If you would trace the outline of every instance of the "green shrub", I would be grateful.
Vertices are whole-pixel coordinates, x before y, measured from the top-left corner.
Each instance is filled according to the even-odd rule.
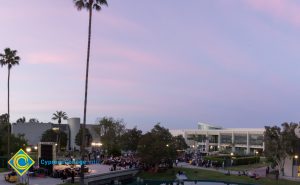
[[[259,163],[260,159],[260,157],[256,156],[252,156],[254,157],[246,157],[234,158],[233,161],[233,165],[246,165],[250,164]]]
[[[224,161],[223,157],[213,156],[206,156],[205,155],[204,160],[208,160],[213,162],[213,164],[218,166],[222,166],[222,164]]]

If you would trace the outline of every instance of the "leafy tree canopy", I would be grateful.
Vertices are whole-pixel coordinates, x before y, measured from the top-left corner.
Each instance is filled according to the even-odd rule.
[[[272,126],[274,127],[266,126],[265,129],[264,137],[265,147],[265,154],[271,161],[275,161],[276,163],[280,168],[283,175],[283,169],[285,161],[286,158],[295,154],[297,146],[297,142],[300,142],[298,138],[296,137],[295,132],[295,128],[296,128],[298,124],[294,123],[284,123],[283,122],[282,127]]]
[[[127,129],[123,135],[121,137],[122,150],[127,151],[129,151],[136,152],[138,144],[142,136],[142,131],[137,129],[135,126],[133,129]]]
[[[163,127],[158,124],[156,124],[153,129],[149,132],[142,136],[138,146],[138,153],[142,161],[146,164],[150,166],[157,166],[162,163],[167,163],[172,166],[172,161],[176,159],[177,153],[176,151],[175,140],[169,131],[169,130]]]
[[[100,137],[103,149],[107,150],[107,151],[109,155],[113,154],[112,155],[120,154],[121,152],[121,137],[125,132],[125,125],[122,120],[114,120],[113,118],[109,118],[105,117],[103,119],[99,121],[99,124],[96,128],[95,126],[95,131]]]
[[[41,142],[57,142],[58,137],[58,133],[51,129],[49,129],[45,131],[42,135]],[[62,148],[66,148],[68,139],[67,134],[64,132],[62,131],[60,132],[61,136],[61,144]]]
[[[29,121],[31,123],[39,123],[39,120],[35,118],[30,118]]]
[[[84,146],[89,147],[91,146],[92,139],[93,140],[92,136],[87,128],[85,128],[85,139],[86,145]],[[75,144],[79,146],[82,146],[82,134],[83,130],[81,127],[77,134],[75,138]]]

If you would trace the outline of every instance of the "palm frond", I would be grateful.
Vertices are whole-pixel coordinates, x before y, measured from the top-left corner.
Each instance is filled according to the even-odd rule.
[[[94,4],[93,7],[93,9],[97,10],[95,11],[100,11],[101,10],[101,6],[98,4]]]
[[[75,5],[78,10],[80,10],[84,8],[85,8],[85,1],[83,0],[74,0]]]
[[[105,5],[108,6],[107,0],[96,0],[96,3],[101,5]]]

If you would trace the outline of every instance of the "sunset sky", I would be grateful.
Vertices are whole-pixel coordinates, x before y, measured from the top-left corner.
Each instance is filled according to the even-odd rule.
[[[261,127],[289,121],[299,122],[300,116],[300,2],[295,0],[205,0],[190,0],[186,1],[172,0],[108,0],[109,7],[103,7],[102,12],[94,12],[93,19],[87,121],[93,124],[98,117],[109,116],[118,119],[122,118],[129,128],[136,126],[141,129],[148,130],[157,122],[171,129],[182,128],[195,128],[198,121],[229,127]],[[0,54],[7,47],[18,50],[18,54],[21,58],[20,65],[13,68],[11,72],[11,117],[13,121],[22,116],[46,122],[51,121],[51,114],[57,110],[63,110],[71,117],[83,117],[84,81],[86,58],[88,18],[88,11],[78,11],[71,0],[53,0],[49,1],[33,0],[11,0],[1,2],[0,11]],[[0,114],[7,112],[7,68],[0,68]]]

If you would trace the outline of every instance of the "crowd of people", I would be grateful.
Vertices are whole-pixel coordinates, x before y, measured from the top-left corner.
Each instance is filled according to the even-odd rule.
[[[109,165],[111,165],[111,171],[114,171],[122,169],[127,169],[138,168],[140,164],[139,160],[135,157],[132,155],[123,155],[125,156],[114,157],[110,157],[106,159],[103,160],[102,164]]]

